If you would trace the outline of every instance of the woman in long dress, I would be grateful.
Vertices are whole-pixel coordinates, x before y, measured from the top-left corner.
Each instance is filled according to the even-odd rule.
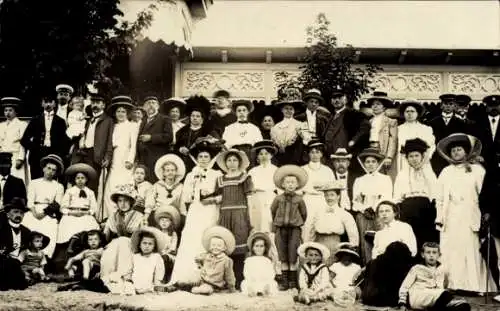
[[[126,96],[117,96],[112,99],[112,103],[108,109],[108,115],[113,116],[117,122],[114,126],[112,139],[113,151],[113,156],[106,183],[104,193],[104,220],[115,211],[116,206],[111,199],[111,193],[116,186],[125,182],[133,182],[133,165],[136,157],[137,129],[128,119],[128,115],[130,110],[134,109],[131,98]]]
[[[407,100],[400,104],[400,112],[403,114],[405,122],[398,126],[398,135],[397,158],[397,166],[398,172],[408,168],[408,161],[405,156],[399,153],[407,140],[419,138],[426,142],[429,147],[425,155],[423,166],[430,166],[430,160],[435,151],[435,139],[432,128],[419,122],[418,119],[424,114],[424,108],[422,104],[415,100]]]
[[[482,293],[486,291],[486,278],[491,276],[480,252],[480,246],[479,231],[481,223],[481,214],[478,202],[478,196],[482,188],[485,170],[480,164],[475,163],[477,157],[481,151],[481,142],[475,137],[460,133],[449,135],[440,141],[437,148],[439,154],[451,164],[444,168],[438,179],[437,208],[436,224],[441,234],[441,261],[449,270],[449,284],[448,288],[456,290],[463,290]],[[490,278],[490,290],[496,290],[494,283]]]
[[[217,179],[222,173],[211,168],[214,163],[214,158],[218,151],[214,145],[212,139],[202,138],[196,142],[194,147],[190,151],[197,161],[197,165],[186,177],[182,194],[181,209],[181,214],[186,216],[186,220],[176,258],[170,282],[171,285],[189,284],[195,282],[199,279],[199,272],[194,258],[204,251],[202,243],[202,237],[205,230],[213,226],[217,225],[219,217],[219,211],[215,201],[215,191]]]

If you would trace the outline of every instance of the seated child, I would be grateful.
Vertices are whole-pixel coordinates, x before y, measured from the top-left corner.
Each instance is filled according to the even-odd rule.
[[[154,217],[156,225],[162,232],[167,242],[165,248],[158,250],[163,259],[165,268],[165,276],[162,282],[166,283],[169,281],[173,268],[175,262],[175,258],[177,250],[177,245],[178,239],[177,235],[175,231],[178,226],[180,222],[180,215],[178,211],[175,207],[169,205],[167,206],[162,206],[157,209],[154,214]]]
[[[340,243],[335,254],[337,261],[330,266],[330,273],[334,290],[334,300],[336,304],[345,307],[354,304],[356,297],[356,290],[353,283],[356,276],[360,273],[361,269],[360,265],[358,263],[360,260],[360,256],[349,243]]]
[[[272,244],[268,234],[261,232],[254,232],[248,239],[247,243],[250,251],[250,256],[244,261],[244,279],[241,284],[241,289],[244,294],[250,296],[267,296],[276,294],[278,290],[277,284],[275,280],[275,274],[274,265],[269,256],[270,248]]]
[[[299,246],[298,251],[299,256],[305,260],[305,263],[300,267],[298,280],[299,286],[299,291],[298,295],[294,295],[294,301],[308,304],[315,302],[324,301],[329,298],[332,299],[334,290],[332,283],[330,281],[330,277],[328,268],[324,263],[325,259],[331,257],[328,248],[321,244],[316,242],[307,242]]]
[[[140,164],[135,166],[133,172],[133,183],[136,190],[137,194],[134,206],[134,209],[139,212],[144,213],[145,205],[145,198],[148,197],[151,190],[153,186],[151,183],[146,180],[147,176],[148,169],[144,165]]]
[[[45,255],[43,251],[48,245],[50,241],[48,237],[36,231],[32,231],[30,238],[30,247],[27,249],[22,251],[17,259],[21,262],[21,268],[25,275],[26,280],[29,284],[33,284],[37,281],[45,281],[49,279],[45,274],[44,269],[47,262]]]
[[[427,242],[423,244],[421,253],[424,263],[413,266],[407,275],[402,284],[399,291],[399,304],[401,309],[406,309],[407,304],[411,308],[417,310],[431,309],[434,310],[459,311],[470,311],[471,307],[466,301],[460,300],[453,300],[453,295],[446,289],[447,281],[447,273],[445,269],[439,262],[440,252],[440,248],[438,244],[433,242]]]
[[[103,248],[105,241],[104,235],[100,231],[96,230],[91,230],[85,233],[87,242],[86,249],[81,252],[77,255],[69,259],[67,263],[65,268],[68,272],[69,278],[74,278],[77,270],[77,266],[76,263],[80,262],[82,267],[82,279],[87,280],[94,276],[99,272],[100,268],[100,262],[101,258],[104,248]]]

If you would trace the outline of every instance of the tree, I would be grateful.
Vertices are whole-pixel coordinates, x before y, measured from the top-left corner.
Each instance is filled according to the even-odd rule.
[[[279,72],[278,77],[282,82],[278,88],[279,95],[286,87],[297,87],[305,90],[313,88],[319,89],[327,102],[329,102],[333,90],[338,86],[342,87],[347,93],[348,101],[350,104],[373,89],[370,85],[376,73],[382,69],[379,65],[369,64],[362,67],[354,67],[356,54],[354,48],[350,45],[340,48],[337,45],[337,39],[335,35],[330,33],[329,26],[330,22],[326,18],[325,14],[321,13],[317,17],[315,24],[307,28],[306,32],[307,38],[307,43],[303,64],[298,67],[302,71],[298,77],[293,77],[287,72]]]
[[[39,106],[40,97],[44,95],[53,95],[55,85],[62,82],[72,84],[80,94],[85,94],[87,84],[97,81],[99,89],[109,93],[116,89],[126,88],[128,76],[128,57],[138,42],[137,39],[141,32],[151,25],[154,13],[158,8],[160,2],[170,0],[157,0],[138,14],[135,22],[121,22],[117,19],[123,15],[118,6],[120,0],[54,0],[44,1],[22,0],[4,0],[0,5],[0,77],[2,84],[0,90],[1,96],[21,96],[28,104],[27,114],[32,114]]]

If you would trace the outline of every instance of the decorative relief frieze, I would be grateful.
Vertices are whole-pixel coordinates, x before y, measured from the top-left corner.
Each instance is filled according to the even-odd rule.
[[[442,74],[438,73],[380,73],[376,75],[372,85],[377,89],[384,90],[390,93],[415,93],[416,96],[419,93],[442,93]]]
[[[481,74],[459,73],[453,73],[449,75],[448,84],[449,91],[454,93],[477,94],[497,93],[500,92],[500,74]]]
[[[210,93],[219,89],[224,89],[230,91],[230,92],[243,93],[264,92],[264,71],[221,71],[187,70],[183,72],[183,93],[191,94],[194,93]]]

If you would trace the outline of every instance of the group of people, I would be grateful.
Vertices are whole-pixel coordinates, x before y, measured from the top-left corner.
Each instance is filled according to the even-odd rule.
[[[57,85],[57,96],[42,98],[43,113],[24,123],[16,117],[22,101],[11,96],[0,100],[7,121],[0,123],[0,202],[3,210],[0,221],[0,271],[13,276],[0,280],[0,289],[20,289],[39,281],[61,279],[74,281],[59,290],[85,289],[124,294],[185,290],[200,294],[240,290],[249,295],[271,295],[280,290],[295,289],[295,301],[309,303],[330,299],[341,305],[360,297],[364,303],[375,305],[408,305],[415,309],[438,306],[452,310],[468,310],[468,304],[453,300],[451,293],[497,291],[498,261],[489,266],[480,251],[485,227],[492,233],[491,252],[500,252],[500,216],[494,203],[496,191],[500,190],[500,137],[497,133],[500,116],[500,95],[485,96],[486,115],[470,120],[467,115],[470,96],[449,94],[440,96],[442,114],[421,123],[425,109],[418,100],[405,100],[399,106],[400,118],[391,118],[385,111],[394,103],[385,92],[375,92],[368,100],[370,115],[348,107],[346,93],[338,87],[327,104],[319,90],[286,89],[275,104],[258,108],[249,100],[231,100],[229,92],[222,90],[214,93],[215,103],[202,96],[168,99],[162,102],[152,95],[136,105],[129,96],[114,96],[108,105],[103,97],[92,93],[87,107],[83,97],[74,96],[71,85]],[[392,277],[379,279],[385,269]]]

